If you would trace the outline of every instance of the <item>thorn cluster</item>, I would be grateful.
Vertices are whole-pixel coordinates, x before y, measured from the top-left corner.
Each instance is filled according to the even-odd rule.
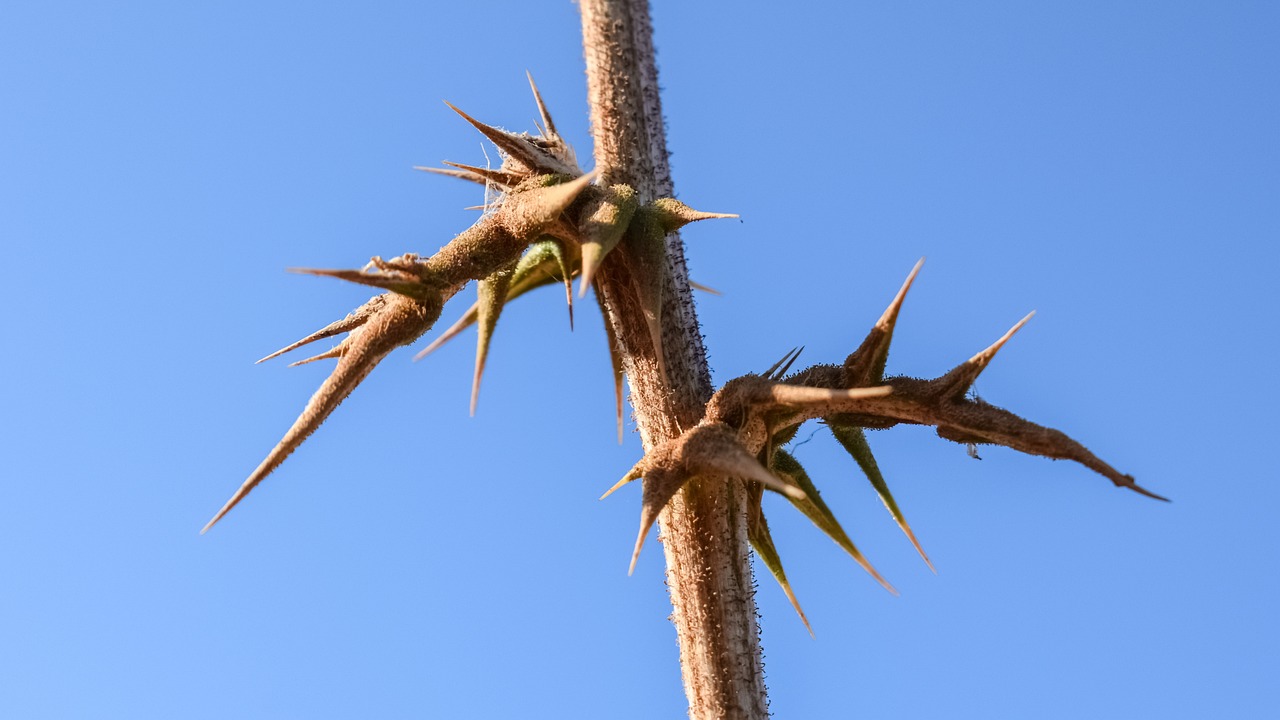
[[[782,448],[794,438],[802,422],[819,419],[864,472],[888,511],[929,567],[934,568],[888,488],[867,442],[864,429],[883,429],[902,423],[934,426],[939,437],[961,443],[1002,445],[1029,454],[1076,461],[1124,488],[1160,500],[1166,499],[1141,487],[1062,432],[1032,422],[969,395],[974,382],[998,352],[1034,313],[1028,315],[990,346],[934,380],[885,375],[889,347],[902,303],[923,263],[922,259],[858,348],[841,365],[820,364],[787,375],[803,348],[793,349],[761,375],[751,374],[728,381],[709,401],[700,424],[647,453],[605,496],[634,480],[643,478],[641,524],[631,563],[632,570],[646,536],[663,507],[687,482],[745,480],[751,505],[747,509],[748,535],[753,548],[783,589],[806,626],[810,627],[787,579],[760,504],[765,489],[781,494],[889,591],[896,592],[853,544],[796,458]]]
[[[537,288],[563,284],[571,328],[574,321],[572,278],[578,278],[578,299],[597,284],[598,271],[620,254],[645,272],[632,276],[661,374],[665,375],[661,310],[668,287],[665,236],[691,222],[737,215],[698,212],[669,197],[642,204],[628,185],[601,186],[578,167],[574,150],[561,138],[530,76],[541,121],[540,134],[513,133],[481,122],[449,106],[499,148],[503,163],[497,169],[447,162],[444,168],[418,168],[484,185],[487,198],[481,218],[429,257],[407,254],[387,260],[375,257],[361,270],[295,270],[367,285],[384,291],[345,317],[258,361],[263,362],[316,341],[347,334],[336,346],[292,365],[336,358],[337,364],[284,436],[202,531],[210,529],[310,436],[390,352],[423,336],[438,320],[446,303],[472,281],[478,283],[477,299],[458,320],[414,358],[420,360],[473,324],[478,331],[470,411],[474,414],[493,334],[505,304]],[[934,426],[939,436],[968,446],[992,443],[1035,455],[1076,461],[1125,488],[1156,499],[1165,499],[1139,486],[1062,432],[1041,426],[970,395],[971,386],[1005,343],[1031,318],[1029,314],[993,344],[941,376],[930,380],[885,375],[889,347],[902,303],[921,266],[921,260],[861,344],[840,365],[821,364],[788,374],[803,348],[793,349],[765,372],[732,379],[709,399],[701,422],[649,451],[605,496],[636,479],[643,479],[640,527],[631,560],[632,572],[646,537],[665,506],[689,482],[740,480],[746,482],[748,539],[809,628],[785,573],[761,505],[766,489],[782,495],[889,591],[897,593],[852,542],[797,459],[785,449],[805,421],[819,419],[864,472],[886,508],[930,569],[934,568],[889,490],[868,444],[865,431],[904,423]],[[623,427],[623,372],[619,341],[608,322],[604,323],[612,365],[619,443]]]
[[[480,184],[497,195],[485,203],[483,216],[430,257],[408,254],[388,260],[376,257],[365,268],[356,270],[295,269],[302,273],[336,278],[385,290],[344,318],[258,361],[268,360],[308,344],[347,333],[332,349],[293,364],[337,358],[336,366],[277,445],[204,528],[205,533],[302,444],[393,349],[413,343],[434,326],[447,302],[473,280],[478,284],[478,300],[452,327],[417,356],[424,356],[472,324],[479,326],[471,406],[473,415],[493,334],[504,305],[534,288],[563,282],[573,327],[572,277],[579,277],[579,298],[594,285],[597,271],[615,253],[628,253],[650,270],[639,291],[659,358],[662,296],[667,285],[664,236],[689,222],[732,215],[697,212],[670,197],[641,205],[631,187],[624,185],[603,186],[592,184],[596,173],[584,173],[578,166],[573,148],[560,136],[531,76],[530,83],[541,119],[540,134],[514,133],[479,122],[452,105],[448,105],[498,147],[503,163],[496,169],[446,162],[446,168],[418,168]],[[605,324],[613,368],[620,442],[622,430],[622,369],[618,340]]]

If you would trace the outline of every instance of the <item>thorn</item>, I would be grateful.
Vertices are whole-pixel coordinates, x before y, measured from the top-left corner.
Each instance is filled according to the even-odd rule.
[[[486,186],[487,182],[485,178],[477,176],[472,173],[445,168],[439,168],[424,166],[413,166],[414,170],[431,173],[463,180]]]
[[[255,364],[259,364],[277,357],[305,345],[343,333],[351,331],[363,325],[374,312],[385,304],[386,298],[385,294],[373,297],[363,305],[342,319],[331,324],[292,344],[258,360]]]
[[[873,566],[850,539],[824,501],[805,470],[791,454],[779,449],[775,455],[779,472],[788,477],[806,492],[807,498],[801,501],[791,501],[794,506],[849,555],[867,572],[888,591],[895,595],[900,594]]]
[[[638,207],[635,192],[630,186],[618,184],[606,188],[582,208],[577,219],[577,225],[581,234],[580,251],[581,280],[579,286],[580,297],[585,295],[587,288],[593,284],[595,275],[606,255],[616,247],[630,225]]]
[[[1120,485],[1140,494],[1153,499],[1165,502],[1172,502],[1169,498],[1160,495],[1146,489],[1136,483],[1131,476],[1125,475],[1129,483]]]
[[[614,330],[609,320],[608,312],[601,293],[597,291],[595,295],[603,321],[613,375],[618,443],[623,445],[624,435],[624,407],[623,390],[624,374],[619,346]]]
[[[681,453],[685,460],[685,467],[698,475],[714,474],[757,482],[775,491],[797,500],[805,500],[806,494],[802,489],[781,479],[771,472],[738,441],[735,433],[722,423],[697,426],[681,438],[683,445]]]
[[[900,289],[888,307],[877,322],[876,327],[890,334],[894,329],[899,312],[907,294],[926,259],[922,257],[913,267]]]
[[[313,356],[309,358],[291,363],[288,367],[295,367],[311,363],[317,361],[337,357],[341,357],[344,351],[341,343],[339,345],[323,353]]]
[[[1009,330],[994,343],[965,362],[956,367],[943,376],[930,382],[943,397],[958,398],[963,396],[1001,348],[1036,314],[1032,311]]]
[[[977,365],[980,368],[984,368],[1009,339],[1029,321],[1036,313],[1032,311],[1019,321],[998,340],[990,346],[970,359],[970,363]]]
[[[803,346],[798,346],[790,351],[775,363],[760,376],[770,380],[775,380],[781,377],[803,350]]]
[[[441,303],[429,306],[397,296],[390,296],[369,323],[344,341],[345,350],[333,371],[312,396],[294,423],[267,456],[202,530],[203,535],[233,508],[311,435],[389,353],[398,347],[412,342],[425,332],[440,315]]]
[[[810,636],[815,637],[812,628],[785,574],[779,554],[774,544],[765,517],[760,513],[749,525],[748,530],[749,540],[758,557],[774,577],[802,621]]]
[[[690,287],[696,290],[716,296],[723,296],[722,292],[714,288],[690,280],[689,283]]]
[[[475,415],[482,376],[485,368],[494,330],[504,307],[516,264],[514,261],[503,269],[493,273],[478,283],[478,317],[477,321],[478,331],[476,358],[470,409],[471,417]]]
[[[660,223],[667,233],[673,232],[690,223],[702,220],[724,218],[738,218],[739,214],[727,213],[713,213],[697,211],[673,198],[661,198],[650,203],[648,207],[656,212]]]
[[[438,349],[473,323],[478,316],[478,303],[472,305],[458,320],[431,343],[413,357],[413,361],[417,362]]]
[[[859,466],[872,485],[882,503],[890,513],[895,522],[907,537],[931,571],[936,575],[936,569],[918,541],[895,500],[879,468],[862,427],[842,425],[827,418],[826,423],[834,437]]]
[[[574,300],[572,290],[572,275],[568,267],[566,262],[564,249],[559,242],[553,242],[552,247],[554,248],[553,255],[559,267],[565,289],[570,329],[572,333],[574,327]]]
[[[445,101],[446,105],[479,131],[502,151],[511,158],[531,169],[540,167],[538,159],[531,151],[524,141],[512,134],[481,122],[473,118],[449,102]]]
[[[861,344],[845,361],[845,384],[851,386],[861,386],[879,383],[883,380],[889,349],[899,313],[904,300],[924,262],[922,257],[915,265],[893,300]]]
[[[652,312],[646,309],[644,314],[655,356],[658,372],[664,379],[669,377],[666,371],[661,322],[659,317],[656,313],[661,309],[659,304]]]
[[[633,573],[646,536],[655,523],[661,511],[680,489],[693,478],[694,474],[685,468],[674,469],[655,468],[646,470],[643,481],[642,508],[640,529],[632,556],[628,574]]]
[[[444,164],[479,177],[484,181],[491,182],[505,189],[509,189],[518,184],[522,179],[519,174],[501,170],[497,170],[447,161],[442,161]]]
[[[627,474],[602,495],[598,500],[603,500],[622,487],[643,476],[642,466],[644,461],[643,459],[635,464]]]
[[[535,144],[529,137],[505,131],[493,126],[481,123],[446,101],[445,104],[457,113],[498,147],[506,156],[533,173],[577,174],[579,172],[575,164],[553,154]]]
[[[798,358],[805,348],[805,346],[800,346],[794,353],[792,357],[786,362],[784,366],[777,371],[777,379],[780,379],[785,376],[793,364]]]
[[[365,272],[361,270],[339,270],[304,268],[287,268],[288,272],[334,278],[391,291],[417,301],[428,303],[438,299],[438,291],[407,271],[401,271],[394,274]]]
[[[554,123],[545,105],[542,97],[530,72],[526,71],[527,77],[536,102],[545,132],[542,134],[548,139],[552,139],[558,136]]]

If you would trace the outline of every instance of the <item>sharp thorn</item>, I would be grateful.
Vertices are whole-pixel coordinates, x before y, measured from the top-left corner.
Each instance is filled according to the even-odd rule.
[[[530,72],[526,71],[527,77],[536,102],[545,132],[543,133],[544,137],[550,139],[558,136],[554,123],[547,109],[537,86]]]
[[[288,367],[295,367],[311,363],[317,361],[332,358],[339,357],[344,353],[341,344],[325,352],[306,359],[291,363]]]
[[[689,282],[690,287],[696,290],[717,296],[723,296],[722,292],[716,289],[691,280]]]

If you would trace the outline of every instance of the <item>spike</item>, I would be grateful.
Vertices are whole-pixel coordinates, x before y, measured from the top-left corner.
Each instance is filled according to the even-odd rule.
[[[666,378],[665,355],[662,334],[661,319],[667,274],[665,234],[654,218],[652,212],[638,210],[634,219],[628,226],[624,234],[625,248],[632,262],[646,271],[637,280],[641,309],[644,315],[659,373]]]
[[[337,407],[368,375],[379,362],[398,346],[410,343],[426,331],[439,316],[443,304],[426,305],[398,296],[390,296],[385,306],[373,318],[351,334],[344,343],[347,347],[334,370],[310,399],[302,412],[281,440],[202,530],[202,535],[221,519],[278,466],[318,428]]]
[[[798,346],[772,366],[763,376],[769,380],[777,381],[784,377],[795,361],[804,350],[804,346]]]
[[[805,495],[801,489],[780,479],[763,466],[737,439],[736,434],[722,423],[697,426],[680,438],[680,452],[688,468],[700,475],[717,475],[754,481],[794,499],[802,499]]]
[[[471,399],[470,413],[474,417],[478,399],[481,379],[483,374],[493,333],[506,300],[516,262],[478,282],[478,329],[476,358]]]
[[[690,280],[689,283],[690,287],[696,290],[717,296],[723,296],[722,292],[714,288]]]
[[[552,119],[546,107],[534,80],[530,72],[525,71],[538,108],[544,130],[543,136],[550,140],[555,139],[559,137]]]
[[[654,350],[658,373],[662,378],[667,378],[660,315],[660,308],[644,309],[646,324]]]
[[[595,294],[603,320],[613,374],[618,441],[621,446],[624,436],[624,410],[623,385],[625,376],[622,364],[621,353],[614,330],[610,322],[607,310],[601,293],[597,292]]]
[[[259,360],[255,364],[261,363],[275,358],[310,343],[354,330],[366,322],[370,316],[385,304],[387,296],[378,294],[341,320],[337,321],[306,337]]]
[[[496,216],[500,224],[514,236],[532,241],[542,235],[555,229],[561,219],[561,215],[593,181],[597,174],[593,171],[572,180],[558,184],[530,189],[508,195]]]
[[[629,470],[627,474],[602,495],[599,500],[605,499],[619,489],[633,481],[640,478],[644,475],[643,467],[645,462],[643,458],[638,462]]]
[[[796,347],[791,350],[768,369],[761,376],[769,380],[776,380],[781,377],[803,350],[803,347]]]
[[[790,499],[794,506],[847,553],[867,572],[887,590],[895,595],[900,594],[870,563],[849,538],[829,508],[821,498],[820,494],[805,470],[791,454],[779,449],[774,456],[774,467],[777,472],[788,477],[805,492],[805,498],[801,500]]]
[[[864,386],[877,384],[883,380],[889,348],[899,312],[905,298],[924,262],[922,257],[914,266],[901,288],[858,349],[848,356],[844,365],[845,384],[850,387]]]
[[[487,185],[488,181],[483,177],[467,172],[446,168],[438,168],[426,166],[414,166],[413,169],[417,171],[421,171],[464,180],[482,185]]]
[[[565,253],[565,249],[560,242],[553,241],[550,245],[551,249],[551,254],[558,266],[559,272],[565,288],[569,320],[570,330],[572,331],[574,327],[574,311],[572,287],[572,274],[566,262]]]
[[[940,396],[952,398],[962,398],[980,374],[1009,339],[1036,314],[1032,311],[1015,325],[993,344],[938,379],[931,381],[930,385]]]
[[[595,273],[603,259],[618,243],[629,225],[638,205],[635,192],[630,186],[620,184],[611,186],[595,200],[582,209],[578,222],[578,226],[582,235],[581,252],[581,278],[579,286],[579,296],[584,296],[587,288],[593,283]]]
[[[341,357],[345,350],[342,342],[340,344],[323,353],[298,361],[292,363],[287,367],[295,367],[311,363],[316,361],[338,357]]]
[[[478,314],[478,303],[471,306],[458,320],[425,348],[419,352],[413,357],[413,361],[417,362],[441,347],[476,321]]]
[[[479,131],[499,148],[505,154],[517,162],[532,170],[540,169],[539,157],[542,153],[536,152],[531,144],[525,139],[514,134],[480,122],[445,100],[446,105]]]
[[[436,288],[425,283],[419,278],[405,272],[389,273],[366,272],[359,270],[338,270],[303,268],[288,268],[289,272],[335,278],[392,291],[393,292],[421,302],[428,303],[439,300],[439,292]]]
[[[641,524],[628,571],[629,576],[633,573],[646,536],[656,521],[661,510],[670,500],[693,476],[689,471],[683,468],[674,469],[656,468],[645,473],[643,481],[643,491]]]
[[[546,173],[576,175],[580,172],[578,168],[553,155],[537,145],[528,137],[502,130],[496,127],[481,123],[446,101],[446,105],[451,108],[492,142],[508,157],[533,173]]]
[[[555,260],[554,253],[559,252],[559,245],[551,240],[533,244],[522,257],[516,267],[506,300],[509,302],[534,289],[551,283],[554,279],[550,266]],[[478,306],[473,304],[455,323],[413,358],[415,362],[434,352],[475,322],[478,316]]]
[[[806,492],[806,500],[791,502],[820,529],[834,541],[880,584],[896,596],[899,592],[875,569],[847,535],[830,509],[821,498],[820,494],[805,470],[793,456],[785,451],[779,449],[775,455],[775,466],[778,472],[788,477]]]
[[[683,203],[673,198],[662,198],[649,203],[647,208],[656,213],[656,217],[666,233],[674,232],[689,223],[708,219],[727,218],[738,218],[739,214],[723,213],[713,213],[696,211]]]
[[[505,190],[513,188],[524,179],[522,175],[517,173],[480,167],[447,161],[442,161],[444,164],[472,174],[481,178],[481,184],[493,183]]]
[[[864,431],[859,427],[834,424],[828,420],[828,427],[837,440],[857,463],[873,486],[877,494],[895,521],[910,541],[931,571],[936,574],[936,569],[917,539],[892,495],[867,442]]]
[[[779,554],[774,544],[765,517],[760,513],[753,522],[749,522],[748,529],[749,540],[757,555],[776,580],[803,623],[810,636],[815,637],[812,628],[785,574]]]

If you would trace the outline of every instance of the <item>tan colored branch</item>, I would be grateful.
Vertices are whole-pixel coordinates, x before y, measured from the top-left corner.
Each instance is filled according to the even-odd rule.
[[[747,537],[745,486],[735,481],[696,481],[688,485],[663,509],[659,523],[680,650],[683,678],[692,718],[766,718],[767,711]],[[601,268],[597,284],[621,349],[637,423],[646,451],[679,435],[699,422],[713,392],[678,234],[667,236],[665,268],[653,266],[634,253],[611,253]],[[648,4],[643,0],[580,0],[596,166],[604,184],[624,183],[634,188],[641,203],[673,195],[660,102]],[[661,362],[655,353],[641,299],[643,283],[656,272],[665,274],[661,308]]]

